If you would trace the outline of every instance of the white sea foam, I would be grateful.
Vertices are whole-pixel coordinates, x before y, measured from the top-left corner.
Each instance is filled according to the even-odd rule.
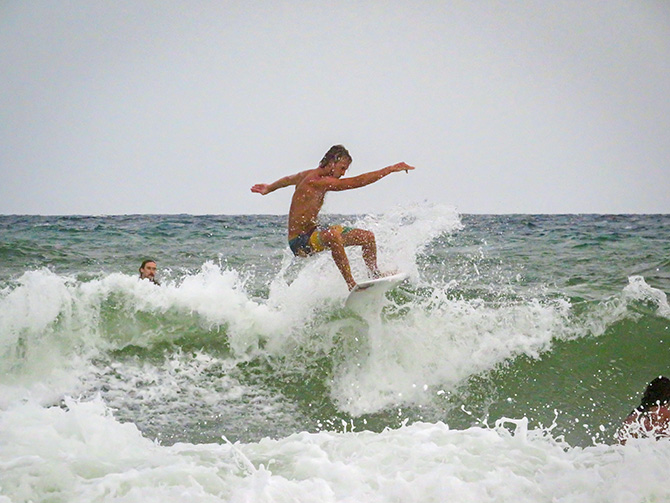
[[[407,404],[427,404],[439,389],[449,389],[471,376],[493,368],[521,354],[535,357],[550,349],[553,340],[560,337],[568,324],[569,306],[566,302],[543,304],[536,301],[488,308],[483,302],[449,298],[444,291],[435,291],[430,299],[412,306],[405,316],[370,325],[367,335],[371,349],[364,360],[351,359],[345,363],[333,386],[334,396],[341,408],[354,415],[374,412],[385,408]]]
[[[446,207],[426,205],[400,208],[380,218],[370,216],[353,223],[376,231],[381,268],[407,271],[411,279],[385,303],[384,311],[353,315],[342,308],[348,289],[327,253],[299,261],[286,252],[281,272],[273,278],[267,296],[247,292],[248,278],[238,271],[207,262],[197,271],[165,281],[161,287],[125,274],[106,274],[84,281],[45,270],[29,271],[0,292],[0,502],[192,501],[420,502],[443,501],[578,502],[669,501],[665,472],[670,460],[669,441],[631,441],[625,446],[570,447],[547,430],[529,429],[524,419],[455,431],[440,423],[418,423],[383,432],[303,433],[301,404],[235,372],[241,360],[286,365],[291,371],[314,362],[308,358],[329,358],[326,380],[332,401],[342,412],[356,415],[426,404],[473,376],[506,364],[522,354],[535,359],[551,349],[553,341],[604,334],[610,326],[642,310],[668,318],[667,296],[635,275],[628,286],[577,316],[567,299],[528,294],[496,297],[494,301],[457,294],[445,268],[441,278],[424,278],[416,260],[431,240],[461,228],[458,214]],[[240,416],[240,430],[248,419],[257,429],[253,438],[271,434],[276,438],[247,443],[161,445],[150,440],[155,432],[192,425],[220,413]],[[356,278],[366,274],[359,250],[350,253]],[[222,421],[211,426],[233,437],[236,425]],[[206,350],[178,349],[186,335],[187,342],[202,342]],[[68,394],[85,396],[84,402],[66,398],[63,407],[48,407]],[[166,354],[149,350],[176,342]],[[280,428],[266,430],[263,424],[283,422]],[[211,341],[225,340],[225,352]],[[196,432],[182,435],[192,441]],[[172,425],[171,419],[189,419]]]
[[[379,249],[379,262],[381,270],[399,270],[407,273],[416,281],[420,278],[417,266],[417,257],[430,244],[432,240],[444,234],[451,234],[463,228],[459,215],[453,207],[445,205],[425,203],[399,206],[381,215],[368,215],[355,224],[373,231],[377,238]]]
[[[185,326],[194,323],[213,336],[225,338],[234,360],[263,354],[277,358],[307,352],[329,355],[338,344],[356,342],[356,350],[335,361],[331,386],[332,398],[343,411],[356,415],[375,412],[398,405],[428,403],[439,390],[450,389],[470,376],[496,367],[522,353],[534,357],[549,349],[553,339],[564,337],[569,328],[570,305],[563,301],[542,302],[532,299],[491,306],[479,299],[466,300],[450,296],[450,285],[432,285],[428,295],[409,295],[410,303],[398,307],[387,301],[391,314],[382,320],[375,312],[361,319],[345,313],[332,317],[332,313],[341,310],[348,290],[328,253],[301,261],[298,273],[292,276],[288,251],[281,271],[273,281],[267,299],[253,299],[246,290],[246,280],[237,271],[206,262],[198,272],[159,286],[119,272],[81,283],[45,269],[26,273],[20,278],[17,287],[0,297],[0,345],[4,356],[1,360],[7,379],[2,407],[24,394],[48,403],[73,388],[73,379],[94,373],[87,364],[98,352],[130,346],[144,347],[179,339]],[[380,219],[370,216],[355,224],[372,229],[378,237],[380,261],[388,269],[400,269],[411,274],[409,285],[426,284],[416,267],[418,253],[433,238],[460,229],[460,219],[454,209],[433,204],[399,208]],[[365,272],[360,252],[352,252],[352,263],[360,276]],[[403,315],[392,315],[399,308]]]
[[[572,448],[553,438],[548,430],[529,430],[525,420],[500,420],[495,427],[452,430],[442,423],[419,423],[379,433],[364,432],[296,434],[280,439],[244,444],[179,444],[164,447],[143,437],[134,425],[119,423],[100,400],[81,403],[68,399],[65,408],[43,408],[31,402],[0,412],[0,493],[8,501],[101,502],[147,501],[250,502],[419,502],[570,502],[667,501],[670,497],[666,474],[670,459],[670,441],[631,441],[625,446],[597,445],[585,448]]]
[[[185,320],[192,318],[207,331],[225,329],[225,335],[234,353],[241,354],[254,351],[262,337],[282,331],[283,319],[266,306],[252,301],[244,291],[244,284],[236,272],[207,263],[198,274],[184,278],[182,282],[169,284],[159,287],[135,277],[114,273],[88,282],[80,283],[69,277],[60,276],[46,269],[27,272],[20,278],[15,288],[6,288],[0,297],[0,370],[3,401],[0,406],[5,406],[18,396],[25,394],[49,402],[69,389],[78,375],[89,372],[88,361],[101,351],[135,345],[144,346],[181,337]],[[141,315],[160,317],[172,312],[176,330],[167,325],[169,319],[158,325],[154,322],[142,323]]]
[[[628,278],[630,283],[624,289],[624,294],[628,300],[644,302],[650,303],[656,311],[657,315],[670,319],[670,305],[668,301],[666,293],[647,284],[643,276],[632,276]]]
[[[566,336],[574,338],[588,336],[602,336],[609,327],[625,319],[638,316],[636,306],[644,305],[655,315],[670,319],[670,306],[666,295],[663,291],[652,287],[646,282],[644,277],[635,275],[628,278],[628,284],[617,294],[604,299],[593,308],[585,313],[581,318],[571,325],[570,330],[566,331]]]

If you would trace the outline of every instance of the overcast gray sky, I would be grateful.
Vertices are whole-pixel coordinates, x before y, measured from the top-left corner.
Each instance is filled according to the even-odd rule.
[[[0,214],[91,214],[170,213],[212,214],[287,213],[292,188],[261,196],[250,192],[251,185],[315,166],[330,146],[342,142],[354,156],[350,176],[403,161],[416,166],[415,172],[393,174],[371,186],[329,196],[326,209],[334,213],[378,213],[407,202],[448,204],[466,213],[670,213],[670,4],[667,0],[487,1],[198,1],[0,0]]]

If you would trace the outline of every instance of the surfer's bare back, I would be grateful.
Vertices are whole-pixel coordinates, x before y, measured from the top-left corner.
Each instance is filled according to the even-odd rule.
[[[315,169],[308,170],[284,177],[270,184],[255,184],[250,191],[264,195],[283,187],[296,186],[289,211],[288,230],[289,245],[294,255],[304,257],[330,248],[334,260],[350,290],[356,286],[345,250],[345,246],[361,246],[364,260],[373,277],[381,276],[377,266],[375,235],[371,231],[339,225],[318,229],[318,215],[323,205],[325,194],[329,191],[341,191],[362,187],[373,183],[394,172],[413,170],[415,168],[403,162],[353,177],[342,178],[352,162],[349,152],[341,144],[331,147]]]

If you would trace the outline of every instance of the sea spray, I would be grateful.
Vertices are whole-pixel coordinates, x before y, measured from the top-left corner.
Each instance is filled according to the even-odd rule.
[[[404,501],[661,501],[669,499],[664,467],[668,466],[667,441],[617,444],[614,434],[652,377],[666,372],[670,354],[667,308],[669,239],[667,216],[459,215],[444,206],[409,205],[378,216],[326,216],[326,220],[370,227],[378,237],[380,267],[410,272],[410,279],[388,294],[374,319],[344,309],[347,287],[327,252],[307,259],[295,259],[286,248],[285,216],[230,216],[12,217],[4,229],[2,250],[39,249],[39,253],[0,253],[0,366],[0,499],[15,501],[182,501],[185,496],[200,501],[396,501],[400,494]],[[137,279],[138,260],[146,255],[157,258],[162,287]],[[349,250],[356,278],[368,275],[359,250]],[[222,437],[228,438],[255,470],[233,453]]]
[[[297,433],[281,439],[264,439],[257,443],[181,444],[166,447],[145,438],[132,424],[120,424],[100,400],[83,403],[67,400],[63,408],[44,408],[31,404],[19,405],[1,414],[0,437],[6,447],[0,454],[0,465],[4,471],[0,489],[14,501],[41,500],[48,496],[52,501],[183,501],[184,496],[199,501],[376,501],[439,502],[447,498],[462,501],[542,502],[561,501],[664,501],[670,497],[667,484],[659,484],[670,458],[667,442],[633,442],[625,446],[600,445],[575,449],[554,438],[548,430],[530,428],[525,420],[500,419],[494,427],[453,430],[443,423],[419,423],[381,432]]]

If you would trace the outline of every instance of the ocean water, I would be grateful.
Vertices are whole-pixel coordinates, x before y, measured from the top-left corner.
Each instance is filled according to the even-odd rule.
[[[670,215],[459,215],[453,208],[429,204],[397,207],[382,215],[324,217],[325,222],[341,222],[375,231],[381,269],[406,271],[410,278],[369,309],[355,313],[344,308],[347,289],[328,253],[305,259],[293,259],[285,243],[285,216],[132,215],[128,216],[0,216],[0,503],[38,502],[627,502],[669,501],[670,441],[636,440],[619,446],[613,436],[652,378],[670,372]],[[139,263],[150,256],[158,262],[160,287],[138,279]],[[366,278],[360,250],[349,251],[355,278]]]

